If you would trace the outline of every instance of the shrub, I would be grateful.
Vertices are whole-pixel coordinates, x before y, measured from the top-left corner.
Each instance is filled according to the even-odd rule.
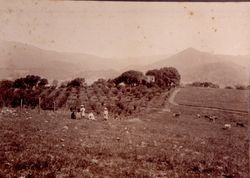
[[[118,102],[117,101],[116,106],[122,110],[126,109],[125,108],[124,104],[122,102]]]
[[[190,86],[199,87],[214,88],[219,88],[219,85],[215,84],[211,82],[194,82],[190,84],[187,84]]]
[[[53,110],[54,108],[54,99],[52,98],[45,98],[42,102],[41,104],[41,108],[45,110]]]
[[[19,89],[15,91],[14,90],[12,99],[11,104],[12,107],[17,107],[21,105],[21,100],[25,101],[22,99],[26,98],[26,91],[22,89]],[[25,102],[22,103],[25,104]]]
[[[246,87],[242,85],[235,85],[235,88],[238,90],[244,90],[248,87]]]
[[[61,91],[59,90],[57,90],[54,96],[56,98],[60,95]]]

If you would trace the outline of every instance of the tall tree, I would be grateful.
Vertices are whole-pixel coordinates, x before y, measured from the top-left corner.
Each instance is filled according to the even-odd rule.
[[[142,72],[133,70],[128,70],[130,71],[127,71],[121,74],[121,75],[114,79],[114,83],[117,85],[123,82],[124,83],[130,85],[143,83],[142,82],[143,79],[144,81],[145,77]]]

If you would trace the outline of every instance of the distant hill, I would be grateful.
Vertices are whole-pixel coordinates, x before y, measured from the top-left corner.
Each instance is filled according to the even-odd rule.
[[[31,45],[20,43],[14,42],[0,41],[0,78],[5,78],[18,77],[29,73],[40,75],[47,78],[52,79],[69,79],[78,74],[82,72],[89,76],[86,72],[89,71],[101,71],[105,70],[106,74],[111,68],[118,68],[120,65],[113,60],[97,57],[92,55],[84,54],[80,54],[59,52],[40,49]]]
[[[202,52],[192,48],[189,48],[168,58],[157,62],[152,64],[153,65],[144,66],[143,70],[145,71],[149,69],[160,68],[166,66],[171,66],[177,68],[180,73],[182,77],[182,82],[205,81],[211,82],[223,85],[248,84],[249,82],[249,76],[248,72],[247,67],[244,67],[244,62],[250,61],[250,59],[246,56],[239,56],[217,55],[211,54],[206,52]],[[241,65],[238,64],[238,60],[242,60]]]
[[[121,72],[119,72],[115,70],[109,69],[111,70],[105,70],[89,71],[90,70],[79,72],[81,73],[77,73],[74,77],[83,77],[85,78],[87,83],[89,84],[94,82],[95,81],[96,81],[101,78],[106,79],[111,79],[116,77],[121,74],[119,73]]]
[[[174,55],[151,56],[147,57],[120,59],[109,59],[87,54],[59,52],[41,49],[33,46],[17,42],[0,41],[0,79],[7,78],[15,78],[29,74],[36,74],[47,78],[51,80],[55,79],[64,80],[69,80],[75,77],[83,77],[88,81],[93,81],[99,78],[113,78],[117,76],[122,72],[133,69],[142,71],[144,72],[148,70],[168,66],[176,67],[182,76],[182,82],[205,81],[211,82],[223,85],[249,84],[250,55],[246,56],[215,55],[206,52],[202,52],[192,48],[189,48]]]

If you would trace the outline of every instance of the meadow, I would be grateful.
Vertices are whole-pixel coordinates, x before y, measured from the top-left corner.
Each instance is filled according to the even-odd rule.
[[[192,87],[186,87],[181,89],[176,98],[176,102],[181,105],[195,106],[213,108],[243,112],[248,112],[249,104],[249,90],[224,89],[216,88],[212,88]]]
[[[45,111],[39,113],[35,110],[13,110],[9,112],[2,112],[0,116],[0,177],[123,177],[231,177],[239,178],[249,176],[249,158],[248,115],[229,112],[211,110],[180,105],[171,105],[167,99],[163,101],[159,99],[153,99],[143,112],[139,113],[135,116],[117,119],[111,118],[107,121],[103,121],[101,115],[97,116],[97,121],[92,121],[84,119],[78,120],[71,120],[69,110]],[[215,115],[219,118],[214,122],[209,121],[204,115]],[[176,96],[177,102],[180,101],[184,87]],[[232,129],[223,129],[224,124],[232,124]],[[194,97],[189,96],[190,101],[196,100],[196,95],[191,95]],[[204,89],[202,93],[211,93],[210,89]],[[180,113],[180,117],[175,117],[173,113]],[[236,122],[242,122],[244,126],[238,126]],[[225,102],[229,98],[224,98]],[[197,117],[198,113],[202,117]]]

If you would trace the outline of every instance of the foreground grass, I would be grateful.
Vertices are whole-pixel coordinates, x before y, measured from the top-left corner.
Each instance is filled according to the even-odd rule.
[[[248,124],[245,116],[223,113],[193,109],[177,106],[171,108],[171,113],[164,109],[157,109],[149,114],[126,120],[112,120],[105,122],[99,117],[97,121],[81,120],[69,120],[69,113],[59,112],[55,113],[51,112],[46,112],[39,114],[34,111],[30,111],[17,116],[0,116],[0,177],[116,177],[238,177],[248,177],[249,171],[249,159],[248,155],[249,143],[249,139],[247,133]],[[196,113],[216,114],[219,118],[214,124],[203,118],[196,118]],[[232,129],[228,130],[221,129],[226,122],[232,124]],[[246,127],[236,127],[235,122],[242,121]],[[176,118],[172,116],[173,112],[182,112],[181,116]]]

